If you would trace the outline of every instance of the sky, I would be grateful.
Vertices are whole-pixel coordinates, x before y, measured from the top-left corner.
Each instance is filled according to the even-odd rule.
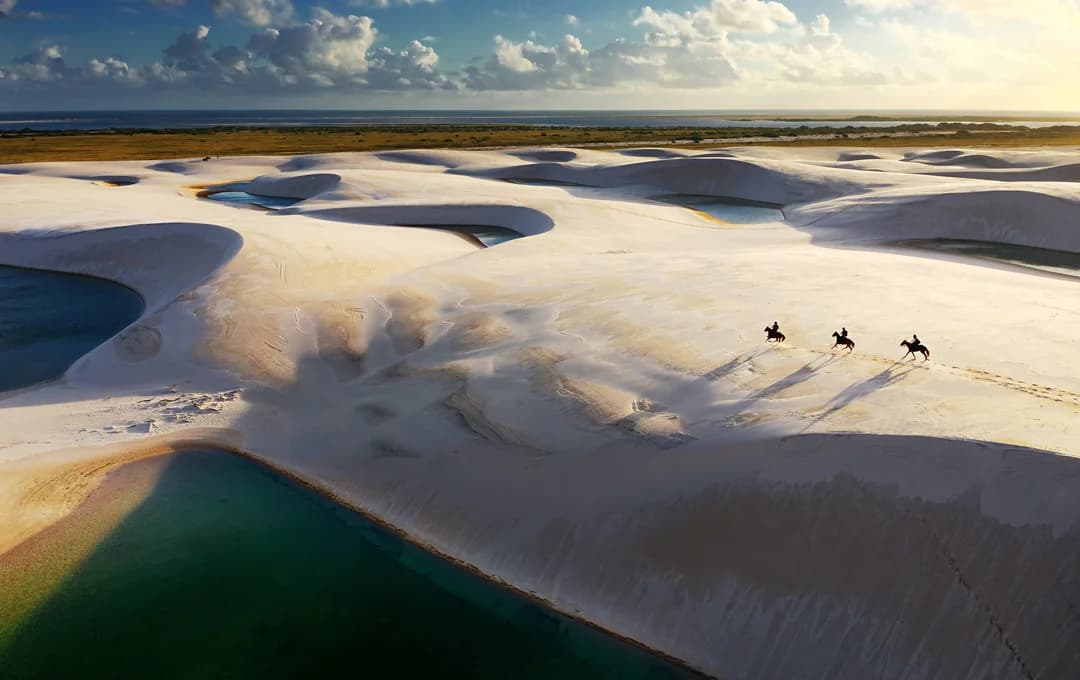
[[[1080,111],[1080,0],[0,0],[0,110],[161,108],[546,109],[767,109]]]

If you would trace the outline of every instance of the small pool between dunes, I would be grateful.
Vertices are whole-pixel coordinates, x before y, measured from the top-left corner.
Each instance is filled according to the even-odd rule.
[[[0,265],[0,392],[24,387],[60,377],[78,359],[119,332],[139,317],[145,307],[142,298],[130,288],[107,280],[57,272]]]
[[[747,225],[779,222],[785,219],[780,205],[735,198],[685,194],[655,196],[654,200],[682,206],[704,214],[721,222]]]
[[[974,258],[1007,264],[1057,275],[1080,279],[1080,253],[1009,244],[989,241],[948,239],[911,239],[893,242],[892,245],[904,248],[941,253],[969,258]]]
[[[240,206],[252,207],[267,210],[276,210],[289,207],[298,203],[303,199],[259,195],[249,192],[250,182],[239,182],[231,184],[221,185],[209,187],[199,192],[198,197],[228,203]]]

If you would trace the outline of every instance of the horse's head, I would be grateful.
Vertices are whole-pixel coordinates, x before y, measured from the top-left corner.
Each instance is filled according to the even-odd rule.
[[[905,347],[903,346],[908,346],[911,344],[906,340],[902,340],[900,344],[900,346]]]
[[[838,338],[840,337],[838,332],[834,331],[832,335],[834,337]]]

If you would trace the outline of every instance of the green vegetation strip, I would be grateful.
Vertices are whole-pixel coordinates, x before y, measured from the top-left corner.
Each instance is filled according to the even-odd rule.
[[[769,127],[683,128],[632,127],[610,128],[469,125],[264,128],[210,128],[194,130],[12,131],[0,134],[0,164],[51,161],[128,160],[249,155],[270,155],[388,150],[410,148],[491,148],[521,146],[646,146],[652,144],[698,147],[740,144],[895,146],[1008,146],[1080,145],[1080,126],[1063,125],[1034,129],[1018,125],[991,123],[900,124],[883,128],[808,126],[781,129]]]

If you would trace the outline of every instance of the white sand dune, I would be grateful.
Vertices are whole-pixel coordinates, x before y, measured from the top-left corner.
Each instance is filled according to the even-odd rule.
[[[111,464],[192,441],[242,449],[334,492],[450,555],[575,613],[724,677],[1059,678],[1080,676],[1080,460],[1080,353],[1080,288],[1075,281],[982,262],[897,251],[888,244],[911,238],[976,239],[1080,253],[1080,184],[1069,179],[1080,160],[1077,150],[942,151],[754,148],[701,153],[661,150],[402,151],[366,154],[0,167],[0,262],[92,274],[131,285],[149,302],[143,318],[75,364],[62,381],[0,396],[0,551],[74,508]],[[786,222],[721,229],[690,210],[646,199],[665,194],[711,195],[784,204]],[[252,179],[255,194],[306,199],[289,209],[259,213],[196,197],[197,187]],[[481,251],[450,233],[404,226],[500,225],[529,236]],[[897,362],[912,331],[932,348],[931,362]],[[844,325],[858,344],[852,355],[830,352],[831,333]],[[762,328],[777,319],[788,337],[784,346],[765,345]],[[514,184],[504,179],[548,180],[553,186]],[[108,177],[135,178],[128,186],[109,186]]]

